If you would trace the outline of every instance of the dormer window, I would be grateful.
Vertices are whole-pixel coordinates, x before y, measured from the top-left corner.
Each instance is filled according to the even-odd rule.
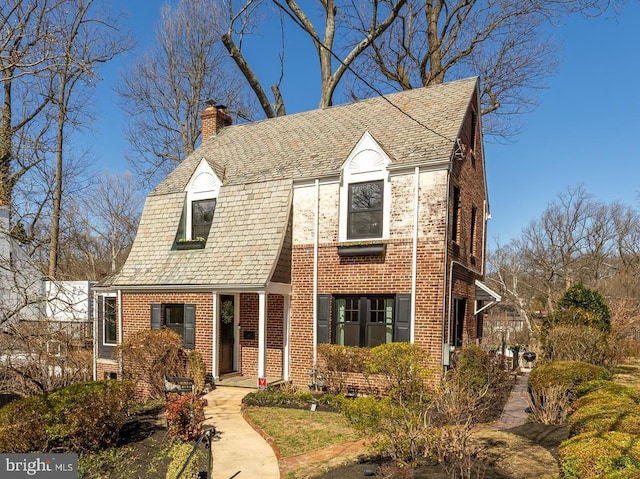
[[[222,183],[206,160],[202,159],[192,176],[185,189],[186,194],[185,205],[179,228],[176,236],[175,249],[196,249],[204,247],[209,236],[215,213],[217,199]]]
[[[390,202],[390,185],[387,167],[390,163],[390,159],[371,135],[367,131],[363,136],[345,162],[342,171],[342,183],[340,191],[340,210],[339,241],[344,242],[368,240],[380,240],[389,238]]]
[[[213,199],[198,200],[192,202],[192,217],[191,215],[192,229],[191,238],[194,239],[202,238],[206,241],[207,240],[212,223],[217,199],[213,198]]]

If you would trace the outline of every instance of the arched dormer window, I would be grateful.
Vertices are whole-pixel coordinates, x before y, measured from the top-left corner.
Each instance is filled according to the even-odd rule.
[[[217,198],[222,183],[206,160],[202,159],[187,185],[185,189],[186,195],[184,235],[186,240],[207,240],[214,216]]]
[[[339,241],[343,242],[380,239],[387,239],[389,235],[390,201],[391,191],[387,167],[391,163],[390,159],[371,135],[366,131],[343,165],[342,170],[342,181],[340,191],[340,208]]]

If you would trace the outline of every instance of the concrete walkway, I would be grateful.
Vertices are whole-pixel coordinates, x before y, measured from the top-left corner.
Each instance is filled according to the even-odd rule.
[[[526,422],[528,414],[526,411],[529,406],[527,398],[528,394],[527,390],[527,386],[529,375],[529,370],[523,369],[521,374],[517,378],[512,390],[509,398],[503,410],[501,417],[492,427],[502,430],[508,429],[522,425]]]
[[[272,448],[245,420],[241,414],[241,399],[253,389],[246,388],[217,386],[215,390],[205,395],[208,404],[205,408],[205,424],[213,424],[216,428],[219,439],[213,442],[213,465],[211,478],[216,479],[256,479],[279,479],[280,475],[278,461]]]

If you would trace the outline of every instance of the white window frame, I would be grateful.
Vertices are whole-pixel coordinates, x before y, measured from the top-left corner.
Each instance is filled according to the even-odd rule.
[[[339,242],[344,243],[388,239],[390,234],[391,188],[388,167],[391,162],[389,157],[369,132],[365,132],[342,166],[342,179],[340,189],[339,236]],[[383,218],[382,237],[348,239],[349,184],[373,182],[383,180]]]
[[[115,293],[108,293],[103,295],[102,308],[102,336],[103,340],[102,342],[104,346],[112,346],[117,345],[118,341],[119,333],[118,329],[119,329],[118,315],[117,298]],[[115,308],[116,315],[115,319],[116,323],[116,338],[115,342],[107,342],[106,337],[106,327],[107,323],[106,318],[106,298],[113,298],[116,302],[116,310]]]
[[[186,240],[193,240],[192,235],[192,225],[193,203],[195,201],[211,199],[217,200],[222,182],[215,173],[207,161],[203,157],[184,190],[186,193],[186,204],[185,227],[184,235]]]

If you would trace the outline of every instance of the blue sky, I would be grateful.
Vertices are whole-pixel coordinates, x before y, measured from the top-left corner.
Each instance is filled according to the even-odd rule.
[[[575,17],[551,29],[550,33],[561,42],[559,70],[547,80],[548,87],[540,92],[538,108],[520,119],[522,131],[506,145],[485,139],[485,152],[492,219],[489,223],[488,247],[492,248],[498,240],[502,244],[516,237],[529,222],[538,218],[547,205],[568,188],[581,184],[597,199],[607,203],[617,201],[637,208],[640,204],[640,149],[634,145],[640,138],[640,2],[632,1],[622,7],[618,16],[608,15],[595,18]],[[123,172],[127,167],[124,156],[127,146],[123,138],[126,119],[120,110],[113,89],[119,77],[119,71],[130,59],[122,58],[103,70],[101,82],[95,97],[98,117],[86,139],[92,146],[97,168]],[[153,30],[162,2],[153,2],[157,6],[149,7],[149,2],[116,0],[112,3],[127,14],[127,22],[138,39],[138,47],[132,54],[140,53],[152,39]],[[291,85],[283,85],[289,113],[314,109],[318,96],[294,95]],[[318,80],[314,77],[302,80],[298,77],[288,76],[285,81],[304,82],[305,88]],[[309,52],[308,40],[300,37],[305,53]]]

